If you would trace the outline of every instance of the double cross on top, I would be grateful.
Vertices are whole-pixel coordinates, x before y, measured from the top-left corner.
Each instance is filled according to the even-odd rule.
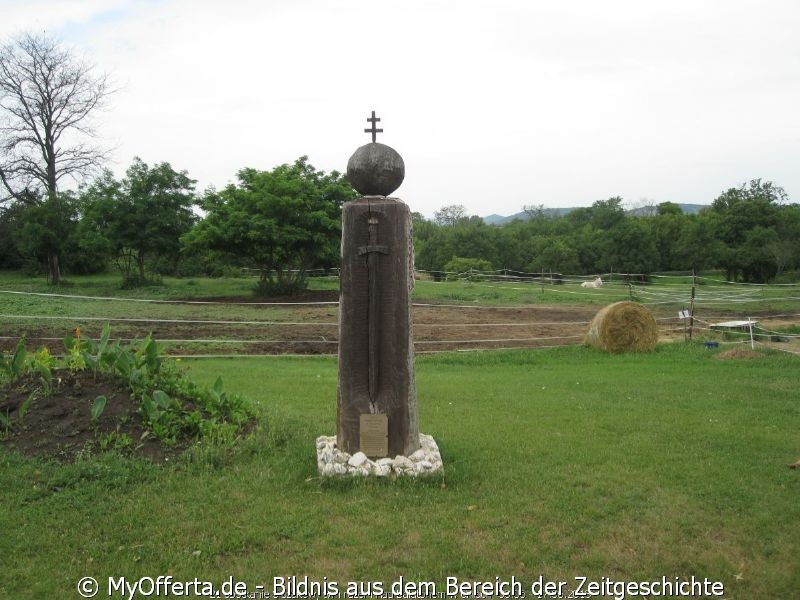
[[[383,132],[383,128],[376,128],[376,123],[382,120],[375,116],[375,111],[373,110],[371,114],[371,117],[366,120],[371,123],[371,128],[364,129],[364,132],[372,134],[372,143],[376,142],[376,135]]]

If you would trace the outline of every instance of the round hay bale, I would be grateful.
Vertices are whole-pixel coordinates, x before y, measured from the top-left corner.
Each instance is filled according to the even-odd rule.
[[[657,323],[649,310],[640,304],[629,301],[622,301],[606,306],[597,313],[590,325],[585,341],[589,345],[612,353],[635,352],[649,352],[655,349],[658,339]]]

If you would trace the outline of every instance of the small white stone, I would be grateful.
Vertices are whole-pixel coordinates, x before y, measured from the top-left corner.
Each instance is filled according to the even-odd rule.
[[[391,468],[390,464],[377,464],[373,472],[376,476],[380,477],[384,477],[388,476],[391,472]]]
[[[345,464],[350,460],[351,456],[347,453],[339,451],[334,453],[334,459],[336,463]]]
[[[432,470],[434,465],[429,461],[425,460],[424,460],[419,462],[419,466],[426,470]]]
[[[334,463],[332,466],[333,470],[333,474],[339,475],[343,475],[347,473],[347,468],[344,464],[340,463]]]
[[[353,467],[360,467],[368,460],[366,455],[362,452],[359,451],[352,456],[347,462],[347,464]]]
[[[425,459],[426,455],[426,453],[424,449],[420,448],[413,453],[409,456],[409,459],[415,462],[418,462]]]
[[[394,461],[394,459],[386,457],[377,459],[376,464],[380,466],[387,466],[385,465],[391,466]]]
[[[393,461],[393,466],[394,470],[398,471],[404,469],[413,469],[414,465],[412,461],[408,458],[401,455],[397,455]]]

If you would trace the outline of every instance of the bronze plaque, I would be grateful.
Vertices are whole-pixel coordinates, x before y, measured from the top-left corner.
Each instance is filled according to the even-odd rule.
[[[388,418],[386,414],[379,413],[377,414],[360,414],[360,451],[372,458],[380,458],[388,456]]]

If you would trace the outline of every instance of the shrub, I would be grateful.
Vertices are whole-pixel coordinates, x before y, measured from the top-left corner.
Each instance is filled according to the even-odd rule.
[[[475,258],[467,258],[454,256],[449,262],[445,264],[444,268],[448,275],[448,279],[456,279],[465,277],[470,280],[476,279],[474,272],[481,272],[490,271],[493,269],[492,265],[488,260]]]

